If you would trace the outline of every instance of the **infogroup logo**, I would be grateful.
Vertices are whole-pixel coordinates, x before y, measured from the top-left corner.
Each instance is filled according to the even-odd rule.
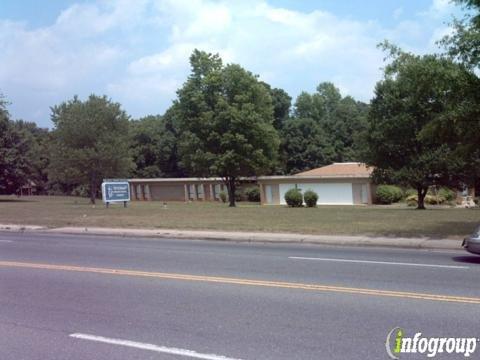
[[[400,354],[417,354],[424,355],[429,358],[433,358],[442,353],[451,354],[462,355],[466,358],[470,357],[475,351],[480,340],[474,337],[470,338],[422,337],[422,333],[418,332],[412,337],[406,337],[403,329],[399,327],[395,327],[388,333],[385,345],[387,353],[391,359],[400,359]]]

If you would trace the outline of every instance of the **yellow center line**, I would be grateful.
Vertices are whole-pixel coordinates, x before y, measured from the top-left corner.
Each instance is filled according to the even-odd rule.
[[[126,276],[147,277],[161,279],[191,281],[253,286],[294,289],[324,292],[331,292],[400,298],[462,303],[476,304],[480,304],[480,298],[422,293],[371,289],[335,286],[315,284],[247,279],[224,277],[204,276],[185,274],[172,273],[152,272],[118,269],[101,268],[77,266],[19,262],[9,261],[0,261],[0,267],[9,267],[35,269],[65,271]]]

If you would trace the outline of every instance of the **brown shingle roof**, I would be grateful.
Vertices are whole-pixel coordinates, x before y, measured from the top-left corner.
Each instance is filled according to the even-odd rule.
[[[296,174],[296,176],[310,176],[347,177],[369,177],[374,168],[368,167],[363,163],[353,162],[349,162],[347,163],[334,163],[330,165],[310,170]]]

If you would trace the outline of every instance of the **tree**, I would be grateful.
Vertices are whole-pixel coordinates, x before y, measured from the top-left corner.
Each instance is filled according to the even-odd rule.
[[[453,23],[453,32],[444,38],[441,42],[447,49],[450,56],[455,60],[459,61],[464,65],[475,71],[477,75],[480,69],[480,0],[456,0],[455,2],[465,7],[467,11],[467,15],[461,20],[455,19]],[[477,76],[475,80],[471,82],[469,97],[470,104],[462,108],[462,112],[469,112],[470,116],[464,116],[462,120],[457,123],[455,127],[458,131],[458,135],[459,139],[457,149],[457,156],[464,160],[465,166],[463,173],[465,182],[469,184],[476,184],[480,189],[480,151],[478,145],[480,142],[480,82]]]
[[[34,182],[38,193],[45,193],[48,186],[48,175],[47,170],[49,163],[49,144],[51,137],[49,130],[45,128],[40,128],[33,122],[27,122],[22,120],[18,120],[12,123],[14,127],[27,144],[28,171],[27,180]]]
[[[273,125],[276,130],[282,130],[284,123],[290,118],[291,103],[292,99],[284,89],[276,88],[272,89],[270,85],[264,82],[261,82],[268,90],[272,100],[274,121],[273,120]]]
[[[282,129],[282,154],[286,164],[287,173],[311,169],[313,167],[325,165],[334,161],[340,162],[347,161],[358,161],[360,157],[360,152],[363,146],[363,136],[366,126],[366,115],[368,111],[368,105],[355,100],[350,96],[342,97],[339,90],[330,82],[319,83],[316,93],[310,94],[304,91],[296,98],[292,121],[288,123],[288,129]]]
[[[455,19],[453,23],[453,30],[452,34],[446,36],[441,42],[447,49],[449,54],[460,61],[464,64],[473,68],[478,68],[480,65],[480,0],[455,0],[455,2],[466,7],[470,11],[465,18],[461,20]]]
[[[309,118],[296,118],[288,120],[285,124],[281,132],[281,150],[282,154],[286,154],[285,159],[285,169],[288,174],[294,174],[306,170],[322,166],[331,162],[334,155],[334,151],[322,128],[313,120]]]
[[[114,103],[105,96],[92,95],[85,101],[81,101],[77,97],[53,107],[51,117],[54,124],[54,145],[52,149],[50,169],[50,178],[69,184],[77,184],[88,187],[91,204],[95,203],[96,196],[103,178],[112,177],[124,177],[128,175],[133,166],[129,150],[129,118],[118,103]]]
[[[15,193],[19,193],[21,187],[28,181],[31,164],[29,155],[31,144],[27,136],[16,128],[14,122],[10,120],[10,116],[6,107],[7,103],[3,96],[0,94],[0,193],[10,194]]]
[[[137,177],[145,177],[149,178],[158,177],[175,177],[184,175],[178,167],[177,140],[177,136],[169,125],[171,124],[171,110],[164,117],[158,116],[148,116],[131,122],[131,151],[136,168],[133,175]]]
[[[456,123],[462,116],[457,110],[462,107],[464,99],[469,97],[465,84],[473,76],[466,68],[448,59],[433,55],[419,56],[404,52],[387,42],[381,45],[385,50],[389,51],[393,61],[385,67],[384,79],[377,83],[369,117],[369,125],[367,138],[368,148],[365,154],[365,160],[367,164],[375,167],[373,175],[377,182],[393,182],[416,188],[418,196],[418,209],[424,209],[424,198],[430,185],[441,183],[449,183],[461,165],[456,157],[450,141],[445,141],[446,137],[455,137],[454,131],[449,130],[442,136],[438,136],[439,124],[444,124],[445,119]]]
[[[267,89],[260,83],[256,77],[238,65],[233,64],[224,66],[219,56],[195,50],[190,58],[192,72],[183,87],[178,90],[178,99],[175,103],[181,134],[179,145],[182,165],[192,174],[200,176],[220,176],[227,186],[230,206],[235,206],[235,195],[236,182],[239,177],[260,175],[268,171],[274,166],[277,155],[279,140],[273,125],[273,110],[272,101]]]

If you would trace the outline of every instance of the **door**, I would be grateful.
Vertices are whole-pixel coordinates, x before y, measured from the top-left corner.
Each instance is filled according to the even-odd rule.
[[[265,189],[266,203],[268,204],[272,204],[273,202],[273,192],[272,185],[265,185]]]
[[[361,200],[362,204],[368,204],[368,189],[367,184],[362,184],[361,189]]]

